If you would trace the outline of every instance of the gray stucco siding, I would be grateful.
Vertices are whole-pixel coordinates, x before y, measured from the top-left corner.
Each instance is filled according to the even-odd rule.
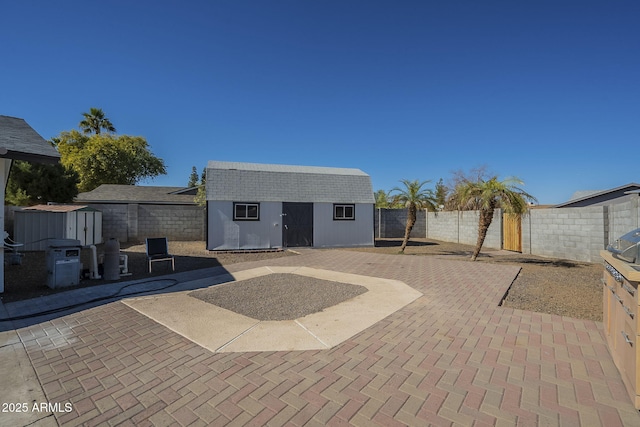
[[[281,216],[282,210],[282,202],[260,202],[260,219],[256,221],[233,221],[233,201],[208,201],[208,207],[209,222],[208,229],[208,245],[207,249],[212,250],[263,249],[267,249],[282,246]]]

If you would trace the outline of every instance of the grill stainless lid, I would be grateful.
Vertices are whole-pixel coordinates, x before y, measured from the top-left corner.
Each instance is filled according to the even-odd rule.
[[[635,264],[640,261],[640,228],[631,231],[623,235],[612,244],[607,246],[607,250],[612,253],[618,258],[627,262]]]

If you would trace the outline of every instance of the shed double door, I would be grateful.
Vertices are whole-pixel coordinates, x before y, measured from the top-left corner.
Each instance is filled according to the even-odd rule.
[[[283,247],[296,247],[313,246],[313,203],[293,203],[287,202],[283,204]]]

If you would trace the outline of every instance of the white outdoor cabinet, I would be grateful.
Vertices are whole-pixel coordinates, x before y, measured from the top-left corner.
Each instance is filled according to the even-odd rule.
[[[48,239],[71,239],[78,240],[82,246],[102,243],[102,212],[86,206],[76,205],[36,205],[15,212],[14,221],[14,235],[13,240],[25,244],[21,249],[27,251],[43,251],[48,249]]]

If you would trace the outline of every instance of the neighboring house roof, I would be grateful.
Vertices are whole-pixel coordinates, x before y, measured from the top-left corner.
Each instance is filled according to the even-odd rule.
[[[42,163],[54,163],[58,162],[60,155],[55,148],[32,128],[28,125],[24,119],[0,115],[0,158],[19,160]]]
[[[196,185],[198,186],[185,188],[180,187],[180,189],[176,191],[174,191],[168,194],[172,194],[187,195],[196,196],[199,188],[202,185]]]
[[[193,195],[189,194],[174,194],[186,189],[186,187],[145,186],[108,184],[104,184],[91,191],[78,194],[75,200],[76,203],[130,203],[153,204],[195,204]]]
[[[570,197],[569,201],[573,201],[581,199],[584,199],[597,194],[603,192],[603,190],[580,190],[575,192],[574,192],[572,196]]]
[[[206,184],[207,200],[237,201],[313,202],[350,203],[375,203],[370,176],[358,169],[247,163],[210,161],[207,166],[207,177]]]
[[[607,190],[595,191],[578,191],[573,194],[572,198],[568,201],[554,206],[555,208],[568,207],[578,207],[600,205],[608,204],[617,199],[624,197],[628,197],[629,192],[640,190],[640,184],[636,183],[630,183],[625,185]]]
[[[22,211],[30,211],[53,212],[61,212],[84,211],[95,211],[95,209],[89,207],[84,205],[59,205],[54,204],[50,205],[36,205],[28,207],[23,208]]]

